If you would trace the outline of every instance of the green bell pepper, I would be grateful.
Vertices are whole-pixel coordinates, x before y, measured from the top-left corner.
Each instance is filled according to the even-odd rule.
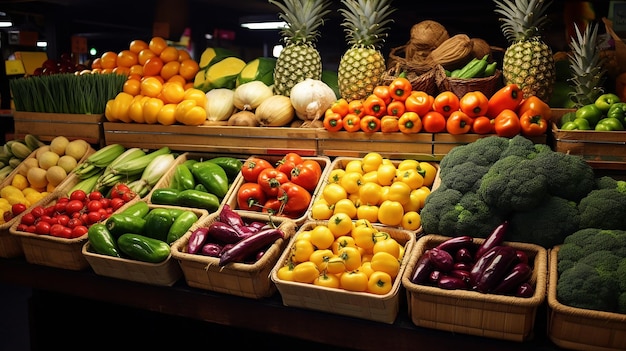
[[[225,196],[229,189],[229,182],[227,174],[223,168],[217,164],[209,161],[203,161],[195,163],[191,167],[191,171],[198,183],[200,183],[211,193],[215,195],[220,199],[221,199]]]
[[[170,246],[166,242],[139,234],[132,234],[128,233],[120,236],[117,241],[118,246],[123,253],[132,259],[145,262],[156,263],[162,262],[168,258],[171,252]]]
[[[243,165],[242,161],[236,158],[232,157],[223,156],[221,157],[217,157],[206,160],[216,164],[222,167],[225,171],[228,177],[230,182],[234,181],[234,180],[238,175]]]
[[[192,173],[189,167],[184,163],[176,166],[172,183],[171,187],[180,190],[192,189],[195,187],[196,183]]]
[[[568,122],[561,126],[562,131],[563,130],[591,130],[591,128],[588,120],[581,118],[577,118],[572,121]]]
[[[607,93],[601,95],[595,100],[594,105],[599,108],[602,112],[604,115],[608,112],[610,108],[613,104],[621,102],[620,97],[615,94],[611,93]]]
[[[608,111],[606,115],[610,118],[616,118],[622,122],[624,124],[626,121],[626,103],[620,102],[612,105],[611,106]]]
[[[186,210],[175,219],[168,231],[166,238],[166,242],[171,245],[172,243],[180,238],[197,222],[199,218],[197,214],[190,210]]]
[[[88,232],[88,239],[90,247],[94,252],[100,254],[115,257],[121,257],[117,242],[115,238],[111,234],[103,223],[95,223],[89,227]]]
[[[106,227],[109,231],[113,237],[118,238],[123,234],[128,233],[135,233],[139,234],[143,232],[146,221],[144,218],[132,216],[122,213],[117,213],[112,215],[107,219],[105,223]]]
[[[576,117],[576,116],[575,112],[567,112],[561,117],[559,121],[559,125],[562,126],[567,123],[573,121]]]
[[[161,240],[166,242],[168,232],[174,221],[169,209],[161,208],[153,208],[148,214],[145,218],[146,220],[142,234],[148,237]]]
[[[595,129],[597,131],[617,131],[624,130],[624,126],[623,125],[618,118],[608,117],[602,119],[596,124]]]
[[[591,128],[595,127],[595,126],[601,118],[603,114],[602,110],[594,104],[588,104],[577,109],[575,113],[576,113],[576,118],[580,118],[585,119],[588,121]]]

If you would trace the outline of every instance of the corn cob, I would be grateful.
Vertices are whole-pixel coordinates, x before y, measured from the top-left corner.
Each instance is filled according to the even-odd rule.
[[[98,180],[99,187],[102,186],[111,186],[116,183],[123,180],[125,177],[122,175],[115,174],[113,170],[119,165],[124,163],[146,155],[146,151],[145,153],[141,148],[134,147],[128,149],[118,157],[106,167],[103,173]]]
[[[146,196],[152,188],[161,178],[171,168],[175,161],[174,155],[170,153],[158,155],[147,165],[142,173],[141,178],[128,184],[129,188],[142,197]]]
[[[101,173],[97,173],[89,177],[81,180],[67,191],[67,196],[71,195],[74,191],[78,190],[82,190],[86,192],[88,194],[94,190],[95,190],[96,183],[98,178],[100,177]]]
[[[88,178],[99,170],[97,169],[104,169],[112,162],[123,153],[126,149],[122,144],[110,144],[98,150],[92,154],[83,162],[76,167],[73,171],[80,179]]]
[[[144,170],[157,156],[165,154],[170,154],[171,150],[166,146],[148,153],[146,155],[127,161],[121,163],[117,165],[110,170],[115,174],[119,174],[129,176],[141,174]]]

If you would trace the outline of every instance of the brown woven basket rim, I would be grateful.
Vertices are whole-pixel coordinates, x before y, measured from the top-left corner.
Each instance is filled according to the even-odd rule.
[[[82,254],[87,257],[91,257],[99,259],[109,260],[115,262],[127,264],[147,266],[148,267],[158,267],[163,266],[169,264],[169,260],[173,257],[171,253],[164,261],[156,263],[141,261],[127,258],[110,256],[96,253],[89,250],[90,246],[88,239],[82,247]]]

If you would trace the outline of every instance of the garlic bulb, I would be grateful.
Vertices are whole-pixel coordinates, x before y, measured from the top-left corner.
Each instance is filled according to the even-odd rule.
[[[234,92],[234,104],[237,109],[248,111],[256,109],[260,103],[270,96],[274,95],[272,89],[264,83],[260,81],[250,81],[237,87]]]
[[[322,117],[327,109],[337,100],[336,96],[333,90],[325,83],[323,81],[308,78],[293,86],[293,87],[290,93],[290,99],[296,113],[297,117],[303,120],[316,120]]]
[[[205,109],[207,113],[207,121],[226,121],[235,111],[235,107],[233,102],[234,98],[234,93],[233,89],[219,88],[209,90],[206,94],[206,100]]]

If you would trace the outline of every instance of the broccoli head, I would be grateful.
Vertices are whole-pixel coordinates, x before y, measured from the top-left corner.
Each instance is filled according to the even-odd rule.
[[[609,251],[620,257],[626,257],[626,231],[614,230],[606,230],[595,228],[585,228],[577,231],[566,237],[559,249],[558,254],[558,269],[559,273],[563,271],[574,263],[579,261],[584,257],[588,256],[595,252],[602,251]]]
[[[547,195],[547,177],[536,169],[532,164],[532,160],[525,158],[521,156],[511,155],[497,161],[489,170],[482,179],[480,186],[477,192],[484,202],[506,215],[516,211],[527,211],[532,209],[542,203]]]
[[[592,266],[585,263],[579,262],[562,272],[559,276],[556,288],[557,292],[557,298],[562,304],[578,308],[612,312],[617,311],[618,298],[620,293],[619,288],[619,283],[616,274],[606,274]]]
[[[581,157],[560,152],[544,152],[542,153],[537,153],[532,162],[536,170],[545,175],[548,182],[548,192],[556,196],[562,197],[568,200],[578,201],[588,194],[596,185],[596,180],[593,168]]]
[[[511,214],[509,230],[507,234],[507,240],[532,243],[548,248],[557,245],[562,244],[565,238],[579,229],[579,224],[580,218],[576,203],[557,196],[548,196],[546,200],[541,204],[528,211],[516,211]]]
[[[469,162],[483,166],[489,166],[496,162],[500,157],[501,153],[509,146],[509,139],[507,138],[495,136],[489,136],[487,137],[481,138],[471,143],[458,146],[452,149],[444,156],[440,162],[440,175],[450,171],[453,166],[460,163]]]
[[[521,157],[530,159],[535,157],[537,150],[533,141],[521,135],[517,135],[509,139],[508,147],[501,152],[500,158],[504,158],[511,155],[519,156]]]
[[[578,206],[581,217],[580,224],[580,228],[596,228],[609,229],[626,230],[626,198],[626,193],[621,192],[617,188],[605,189],[607,188],[592,190],[588,195],[581,199]]]
[[[601,176],[596,179],[596,188],[599,189],[616,189],[621,192],[626,194],[626,181],[622,180],[618,180],[612,177],[608,176]]]
[[[441,216],[445,213],[452,210],[454,208],[455,204],[459,202],[463,194],[459,191],[454,189],[449,189],[444,186],[439,187],[434,190],[427,196],[423,207],[420,212],[422,227],[425,233],[435,233],[445,235],[450,235],[448,234],[444,234],[440,231],[439,224],[441,220]]]
[[[489,170],[489,166],[477,165],[471,162],[464,162],[452,166],[451,172],[446,172],[442,175],[440,174],[441,183],[448,188],[455,189],[463,193],[470,192],[475,192],[478,188],[480,184],[480,181],[484,175]]]

